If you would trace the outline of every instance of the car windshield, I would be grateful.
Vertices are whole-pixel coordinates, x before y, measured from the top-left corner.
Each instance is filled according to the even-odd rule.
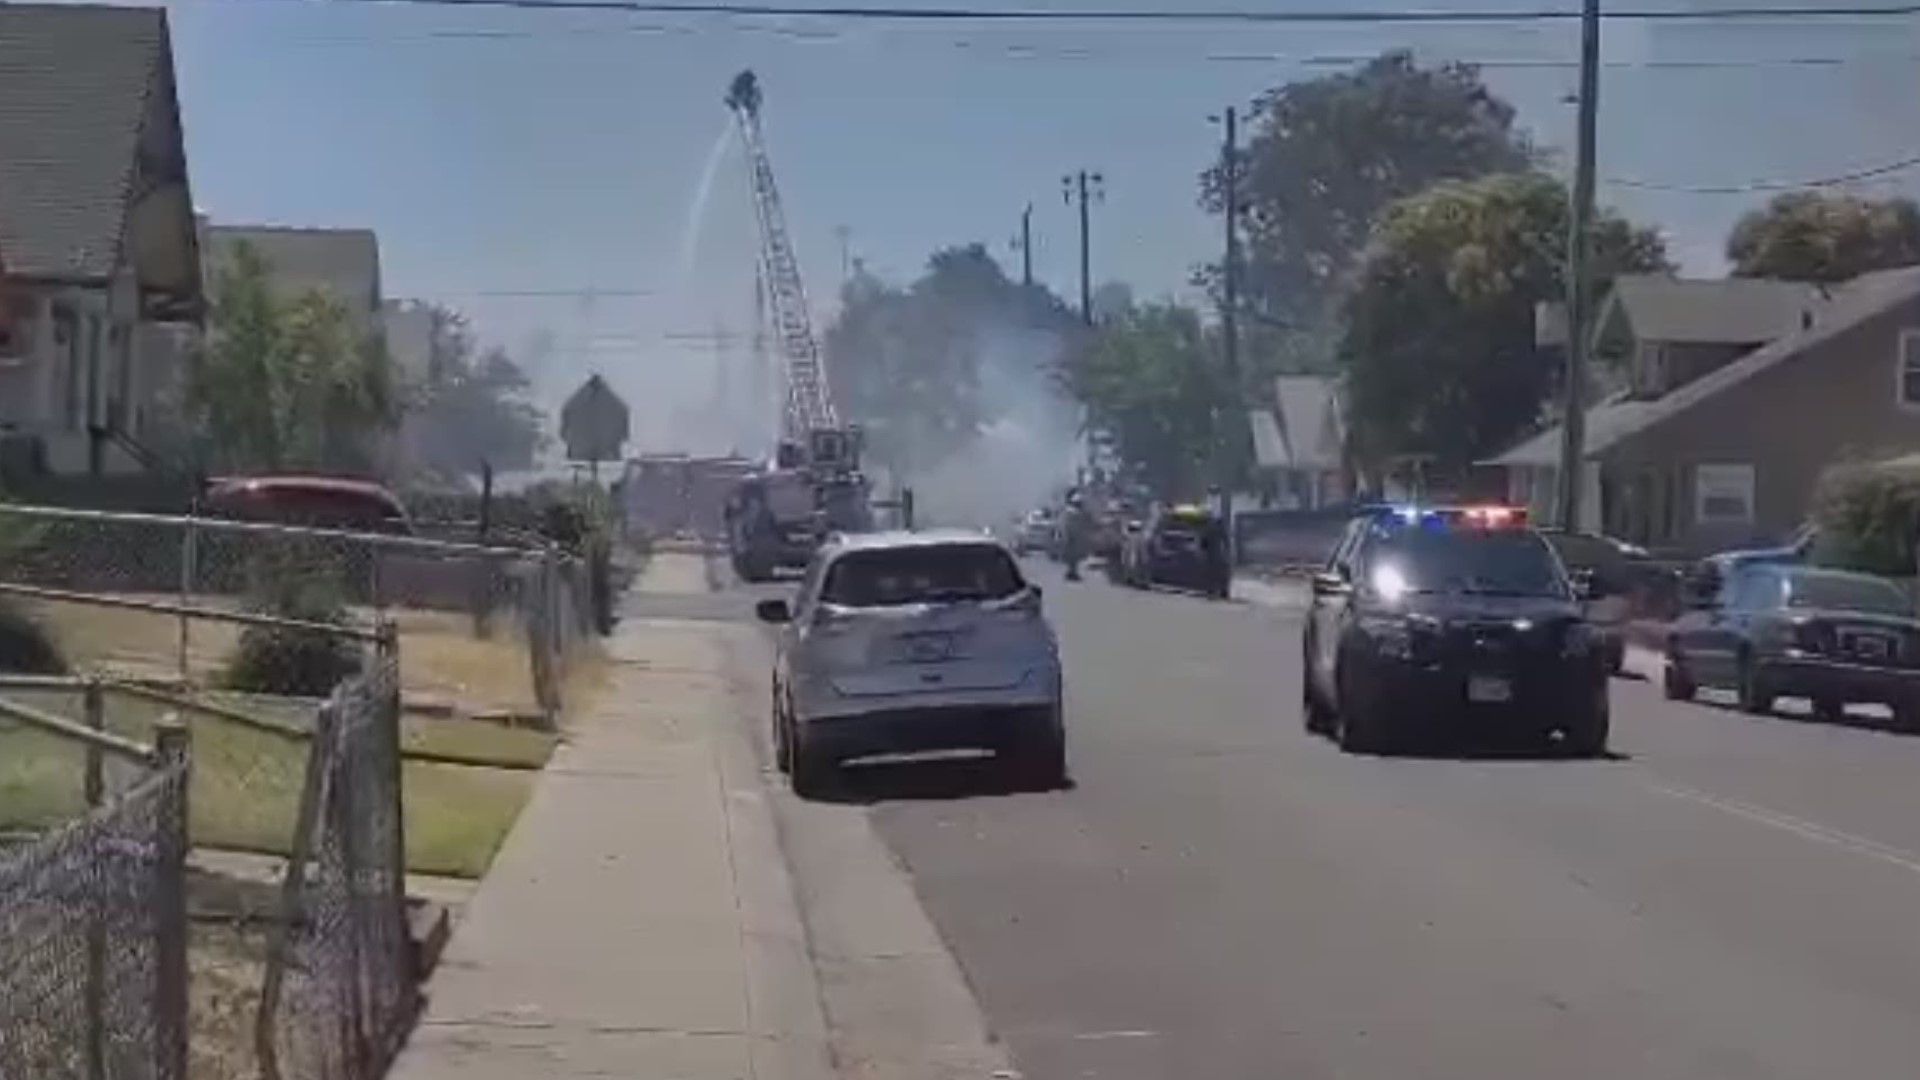
[[[1457,592],[1484,595],[1567,598],[1567,582],[1548,545],[1536,534],[1528,531],[1500,530],[1410,528],[1392,532],[1378,541],[1368,559],[1368,584],[1382,594]]]
[[[1893,615],[1909,615],[1913,605],[1899,588],[1886,581],[1858,576],[1815,572],[1783,575],[1786,607],[1809,608]]]
[[[822,588],[821,601],[842,607],[879,607],[926,603],[991,601],[1010,597],[1027,587],[1017,566],[1007,553],[994,545],[958,543],[857,551],[842,556],[832,564]]]

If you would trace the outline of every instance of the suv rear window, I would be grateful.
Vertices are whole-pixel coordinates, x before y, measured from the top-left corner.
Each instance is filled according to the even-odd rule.
[[[1026,586],[1017,566],[1007,553],[993,545],[960,543],[854,551],[833,561],[822,587],[820,601],[843,607],[877,607],[924,603],[995,600],[1011,597]]]

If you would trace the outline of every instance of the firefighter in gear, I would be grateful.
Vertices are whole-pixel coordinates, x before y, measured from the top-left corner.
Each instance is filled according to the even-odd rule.
[[[1066,579],[1072,581],[1081,581],[1080,563],[1086,557],[1092,523],[1080,497],[1077,493],[1069,497],[1063,521],[1063,555],[1066,566]]]

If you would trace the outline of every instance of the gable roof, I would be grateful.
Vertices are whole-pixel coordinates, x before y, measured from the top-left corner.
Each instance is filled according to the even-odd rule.
[[[1831,290],[1829,299],[1811,326],[1782,337],[1657,399],[1637,400],[1620,393],[1587,412],[1585,457],[1591,459],[1617,444],[1721,394],[1758,375],[1814,351],[1846,331],[1920,297],[1920,265],[1870,273]],[[1549,465],[1558,463],[1560,432],[1558,424],[1483,463],[1493,465]]]
[[[1341,441],[1337,380],[1329,376],[1303,375],[1282,375],[1274,380],[1274,411],[1258,410],[1252,415],[1256,458],[1262,468],[1330,469],[1341,466]]]
[[[296,289],[320,287],[332,290],[338,299],[369,316],[379,313],[368,308],[379,301],[380,284],[378,239],[372,230],[355,228],[317,228],[256,225],[213,225],[207,227],[203,249],[211,259],[224,259],[241,243],[251,244],[268,263],[270,272],[285,287]]]
[[[1759,345],[1796,332],[1828,301],[1819,286],[1761,278],[1686,279],[1655,275],[1623,275],[1617,279],[1596,325],[1604,327],[1616,313],[1625,318],[1638,340],[1668,343]]]
[[[154,8],[0,4],[0,249],[6,250],[10,272],[21,277],[91,280],[109,277],[119,260],[136,149],[157,73],[161,71],[169,48],[165,10]]]

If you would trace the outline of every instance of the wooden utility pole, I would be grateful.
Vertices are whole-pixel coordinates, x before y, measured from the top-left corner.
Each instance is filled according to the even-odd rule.
[[[1591,317],[1591,223],[1594,215],[1600,39],[1600,0],[1583,0],[1576,166],[1570,212],[1567,277],[1568,281],[1566,366],[1563,376],[1562,442],[1556,506],[1556,524],[1569,531],[1580,528],[1585,475],[1585,401]]]
[[[1092,296],[1090,258],[1090,202],[1103,198],[1101,174],[1080,170],[1076,174],[1063,178],[1063,196],[1069,205],[1077,204],[1079,220],[1080,294],[1083,321],[1090,326],[1095,322],[1091,306]]]

